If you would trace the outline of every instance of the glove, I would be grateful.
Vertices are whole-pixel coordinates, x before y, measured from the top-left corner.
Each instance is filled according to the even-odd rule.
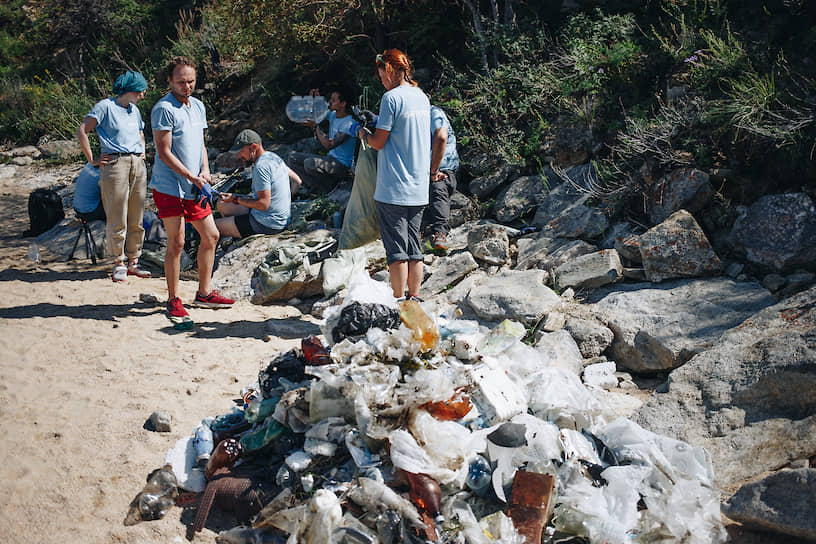
[[[205,182],[202,187],[197,189],[199,196],[196,200],[199,206],[204,207],[207,202],[211,207],[214,200],[214,195],[219,193],[213,189],[210,184]]]
[[[368,110],[362,110],[361,115],[365,121],[364,126],[370,129],[376,127],[379,118],[378,115]]]
[[[359,123],[355,121],[350,125],[349,129],[349,133],[354,137],[359,137],[359,132],[362,127],[363,126]]]

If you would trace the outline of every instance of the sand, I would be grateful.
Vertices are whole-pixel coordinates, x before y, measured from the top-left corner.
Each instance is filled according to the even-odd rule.
[[[165,453],[182,437],[189,436],[202,418],[230,411],[242,387],[256,381],[261,362],[298,344],[303,336],[318,332],[314,319],[289,306],[257,306],[241,300],[233,308],[218,310],[188,308],[197,326],[190,332],[175,331],[163,313],[167,292],[164,278],[132,279],[123,285],[111,282],[109,264],[92,265],[89,260],[58,262],[44,252],[39,265],[26,259],[29,240],[20,237],[28,225],[26,201],[34,186],[48,186],[55,178],[70,182],[81,165],[42,171],[32,167],[0,170],[0,226],[0,383],[0,536],[6,543],[186,542],[184,536],[195,512],[173,507],[163,519],[126,527],[122,524],[130,502],[144,485],[147,473],[163,464]],[[172,414],[172,432],[160,433],[145,429],[145,421],[158,409]],[[228,516],[216,516],[193,542],[213,542],[216,534],[235,522]],[[195,281],[182,281],[181,300],[191,301],[197,286]],[[162,304],[144,304],[139,299],[141,293],[157,294]]]

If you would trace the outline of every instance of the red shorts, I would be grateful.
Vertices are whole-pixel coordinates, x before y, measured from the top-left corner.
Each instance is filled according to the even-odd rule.
[[[187,222],[193,222],[203,219],[212,214],[211,208],[207,205],[202,206],[193,200],[188,200],[158,192],[153,189],[153,198],[158,210],[158,215],[160,219],[171,217],[183,216]]]

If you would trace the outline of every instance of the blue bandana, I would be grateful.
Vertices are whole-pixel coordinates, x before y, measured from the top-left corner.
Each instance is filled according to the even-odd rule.
[[[139,92],[147,90],[147,82],[140,72],[128,71],[116,78],[113,89],[114,94],[118,96],[128,92]]]

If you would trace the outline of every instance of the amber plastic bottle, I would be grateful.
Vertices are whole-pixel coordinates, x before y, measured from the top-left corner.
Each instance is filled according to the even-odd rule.
[[[434,322],[425,312],[416,300],[406,300],[400,304],[400,317],[403,323],[413,331],[413,337],[420,342],[423,350],[426,351],[433,349],[438,345],[440,336],[438,328]]]
[[[232,438],[228,438],[219,442],[208,461],[205,470],[205,476],[207,480],[211,479],[217,469],[224,467],[231,467],[237,460],[240,456],[242,451],[242,447],[238,440]]]
[[[405,475],[410,487],[409,496],[412,502],[418,507],[436,519],[441,518],[441,490],[437,481],[425,474],[420,474],[405,472]]]
[[[331,363],[330,355],[318,337],[311,335],[301,340],[301,347],[305,361],[310,365],[317,366],[323,365]]]

